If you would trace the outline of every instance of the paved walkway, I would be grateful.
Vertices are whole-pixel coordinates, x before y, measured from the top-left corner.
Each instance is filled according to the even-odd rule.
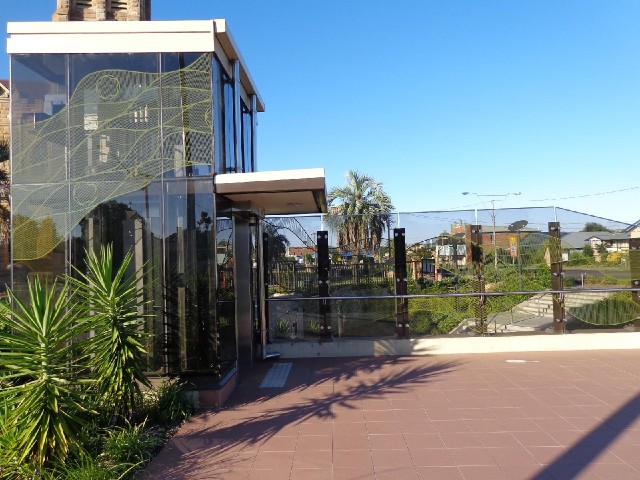
[[[294,364],[283,388],[259,388],[272,363],[260,364],[244,377],[222,413],[203,411],[187,422],[141,476],[145,479],[251,479],[394,480],[417,479],[495,480],[640,479],[640,351],[558,352],[453,356],[283,360],[277,362]]]

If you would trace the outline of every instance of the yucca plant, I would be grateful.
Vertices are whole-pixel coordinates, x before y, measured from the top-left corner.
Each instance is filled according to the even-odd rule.
[[[6,328],[0,330],[0,379],[6,384],[0,391],[0,404],[4,410],[2,430],[5,438],[12,438],[2,452],[5,461],[11,461],[17,465],[31,463],[40,468],[51,459],[65,459],[74,443],[74,437],[84,424],[81,414],[86,410],[84,406],[88,380],[81,379],[79,363],[84,359],[76,355],[76,343],[85,329],[84,320],[77,305],[72,302],[68,283],[61,285],[55,282],[50,288],[45,288],[39,278],[28,281],[28,300],[24,303],[11,290],[7,291],[14,310],[4,303],[0,303],[0,319]]]
[[[88,343],[87,353],[91,355],[89,364],[94,372],[98,391],[103,401],[104,408],[109,409],[114,418],[129,418],[141,396],[140,385],[151,386],[145,374],[145,356],[144,339],[148,334],[144,332],[145,315],[138,312],[142,291],[138,284],[142,269],[127,277],[126,273],[133,257],[131,251],[126,255],[118,269],[114,270],[112,245],[101,247],[98,254],[86,252],[86,262],[87,274],[77,271],[78,278],[69,280],[77,289],[77,295],[81,298],[94,333]]]

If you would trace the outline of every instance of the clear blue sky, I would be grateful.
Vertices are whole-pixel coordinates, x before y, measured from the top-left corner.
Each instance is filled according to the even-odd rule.
[[[637,0],[526,0],[404,0],[395,2],[376,0],[183,0],[152,0],[154,20],[226,18],[266,104],[266,112],[259,117],[258,153],[260,170],[315,167],[326,168],[328,188],[342,184],[347,169],[357,169],[380,179],[400,212],[464,208],[486,208],[490,197],[462,196],[463,190],[487,195],[522,191],[520,196],[497,197],[496,207],[557,206],[629,222],[640,219],[640,4]],[[48,21],[55,7],[55,0],[0,0],[0,20],[6,33],[6,21]],[[9,76],[5,45],[0,56],[0,79]]]

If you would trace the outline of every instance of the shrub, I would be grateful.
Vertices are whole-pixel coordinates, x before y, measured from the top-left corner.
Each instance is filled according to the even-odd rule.
[[[145,423],[136,425],[127,424],[123,427],[112,427],[107,433],[104,448],[101,457],[104,465],[111,468],[117,467],[120,465],[130,465],[134,471],[149,462],[163,442],[162,437],[152,430],[145,428]]]
[[[95,456],[83,455],[81,457],[66,464],[62,464],[54,466],[49,473],[43,476],[43,480],[55,479],[76,480],[120,480],[126,478],[130,472],[134,470],[137,465],[133,464],[122,463],[117,465],[105,465],[98,460]]]
[[[8,294],[15,308],[12,312],[6,304],[0,304],[0,317],[9,330],[0,330],[0,378],[11,384],[0,391],[0,404],[4,404],[7,412],[2,427],[3,434],[12,438],[11,447],[2,449],[2,455],[7,455],[18,463],[32,462],[40,468],[51,458],[65,459],[74,443],[73,439],[85,423],[79,414],[85,410],[85,398],[89,393],[89,382],[80,378],[80,362],[84,357],[75,357],[76,340],[86,329],[86,323],[80,315],[79,307],[69,299],[70,290],[68,284],[60,286],[56,282],[48,289],[36,278],[28,283],[28,300],[25,304],[9,289]]]
[[[140,385],[151,386],[145,374],[145,357],[144,340],[148,335],[144,330],[144,316],[138,312],[142,295],[138,282],[141,270],[127,278],[126,272],[133,258],[132,251],[126,255],[117,271],[113,272],[113,248],[109,245],[100,249],[99,255],[87,251],[86,258],[87,274],[77,271],[79,278],[70,280],[77,289],[77,294],[82,300],[95,335],[91,337],[87,353],[91,355],[89,364],[95,371],[99,394],[104,401],[104,407],[110,410],[115,416],[130,417],[141,396]]]
[[[156,389],[151,389],[144,392],[143,399],[143,404],[144,414],[149,418],[154,421],[164,425],[169,425],[186,420],[194,413],[195,409],[191,401],[186,395],[186,383],[178,381],[165,381]]]

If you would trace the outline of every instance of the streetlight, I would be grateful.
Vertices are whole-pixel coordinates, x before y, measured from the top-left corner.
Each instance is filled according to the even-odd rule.
[[[496,198],[501,197],[503,198],[503,202],[510,195],[521,195],[521,192],[511,192],[503,194],[481,194],[474,192],[462,192],[462,195],[469,195],[471,194],[477,196],[480,200],[484,202],[481,197],[490,197],[490,201],[492,206],[492,211],[491,215],[493,227],[493,241],[492,241],[494,249],[494,268],[497,269],[497,256],[496,233],[496,221],[495,204]]]

